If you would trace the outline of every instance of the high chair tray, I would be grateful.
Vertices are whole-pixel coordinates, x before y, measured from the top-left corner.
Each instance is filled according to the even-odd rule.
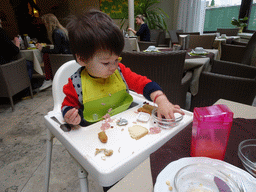
[[[114,121],[110,123],[112,127],[106,130],[105,132],[108,137],[107,143],[102,143],[98,137],[98,133],[102,131],[101,128],[103,121],[101,121],[86,127],[81,127],[75,130],[71,130],[70,132],[63,132],[57,123],[49,118],[54,115],[59,119],[62,119],[61,114],[54,114],[50,113],[45,116],[45,123],[50,131],[67,149],[72,156],[79,162],[81,166],[98,181],[101,186],[110,186],[121,179],[147,158],[152,153],[158,149],[171,138],[193,121],[193,113],[183,110],[185,114],[182,121],[177,126],[170,129],[161,129],[161,132],[157,134],[148,134],[140,139],[136,140],[131,138],[128,131],[128,128],[134,125],[140,125],[148,129],[154,127],[154,123],[151,119],[147,122],[137,121],[137,109],[142,106],[146,99],[142,96],[131,91],[134,100],[138,105],[110,118]],[[95,156],[96,148],[101,149],[113,150],[113,155],[104,157],[103,151]],[[117,126],[116,121],[121,118],[128,120],[128,124],[124,126]]]

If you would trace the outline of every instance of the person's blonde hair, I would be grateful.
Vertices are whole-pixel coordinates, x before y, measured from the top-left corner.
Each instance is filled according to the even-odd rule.
[[[46,14],[41,17],[46,27],[48,35],[49,40],[53,43],[52,34],[55,29],[58,28],[63,31],[64,35],[65,33],[65,38],[68,38],[68,32],[60,23],[57,18],[54,14],[48,13],[50,14]]]
[[[138,18],[142,19],[143,22],[145,19],[144,15],[139,14],[139,15],[136,16],[136,18]]]

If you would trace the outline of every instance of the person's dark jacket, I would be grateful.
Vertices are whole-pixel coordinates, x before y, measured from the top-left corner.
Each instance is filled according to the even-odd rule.
[[[142,24],[140,28],[137,32],[136,35],[139,36],[140,36],[140,41],[150,41],[150,31],[148,26],[145,22],[144,24]]]
[[[54,45],[54,49],[43,48],[42,51],[43,53],[56,54],[71,54],[70,48],[69,46],[69,42],[68,38],[66,38],[65,34],[59,29],[55,29],[53,32],[52,37]]]
[[[19,48],[14,44],[6,33],[3,28],[0,27],[0,44],[1,48],[0,57],[0,64],[3,64],[11,62],[13,59],[14,61],[15,56],[17,56],[19,52]]]

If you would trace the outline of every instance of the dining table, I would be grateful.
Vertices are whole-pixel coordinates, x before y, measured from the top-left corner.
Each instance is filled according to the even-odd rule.
[[[211,71],[211,68],[213,60],[219,60],[220,58],[219,54],[220,54],[218,49],[204,49],[205,51],[209,53],[210,54],[202,55],[191,56],[188,54],[192,51],[191,50],[190,48],[188,51],[187,49],[187,54],[185,60],[184,67],[184,71],[191,71],[193,72],[192,76],[192,80],[190,84],[190,93],[194,96],[198,93],[199,83],[200,74],[204,71],[208,72]],[[156,48],[160,51],[172,51],[172,49],[171,48],[157,47]]]
[[[191,139],[192,123],[171,139],[164,145],[155,152],[132,171],[110,189],[109,192],[123,191],[124,192],[136,191],[145,192],[153,191],[154,186],[156,182],[156,179],[159,174],[164,169],[172,162],[174,162],[185,157],[190,158],[190,143]],[[225,162],[228,162],[244,170],[245,170],[240,161],[237,155],[238,144],[241,140],[246,139],[242,137],[243,135],[250,139],[251,133],[247,133],[246,127],[252,129],[252,127],[256,128],[256,107],[251,106],[227,100],[223,99],[219,99],[215,104],[223,104],[227,106],[234,114],[234,121],[232,129],[230,142],[228,144],[228,148],[227,153],[225,157]],[[237,130],[241,130],[242,134],[237,134]],[[236,140],[232,141],[231,138],[238,138],[237,142]]]
[[[21,49],[19,55],[19,57],[23,57],[32,62],[33,62],[34,69],[38,74],[43,75],[43,73],[42,66],[41,66],[43,63],[43,56],[42,52],[38,49],[34,47],[31,47],[27,49]],[[44,46],[50,49],[53,49],[54,47],[54,45],[50,44],[48,45],[46,45]]]
[[[223,104],[227,106],[234,114],[233,121],[225,155],[224,162],[228,163],[243,170],[247,172],[238,156],[238,146],[241,141],[248,139],[255,139],[256,131],[256,107],[251,106],[231,101],[220,99],[214,104]],[[191,139],[192,131],[192,123],[189,125],[171,139],[155,152],[150,155],[150,162],[153,184],[154,185],[156,184],[158,176],[170,163],[180,160],[191,157],[190,154]],[[254,181],[256,185],[256,180],[254,180]],[[250,178],[252,176],[249,174]],[[154,192],[158,192],[157,190]]]
[[[34,70],[41,75],[43,75],[43,71],[41,65],[43,63],[43,59],[42,52],[39,50],[35,48],[30,49],[20,50],[20,56],[26,58],[26,60],[28,60],[32,62],[33,62]]]
[[[220,37],[216,37],[214,41],[213,46],[214,49],[218,49],[219,53],[219,59],[221,56],[221,45],[224,44],[230,44],[235,40],[239,40],[240,38],[240,36],[228,36],[224,37],[218,36]]]
[[[137,36],[132,36],[127,38],[131,46],[133,51],[141,52],[140,51],[140,49],[138,44],[138,40]]]
[[[203,49],[206,51],[214,54],[213,57],[208,57],[207,55],[199,57],[195,56],[196,57],[191,56],[188,58],[187,56],[185,60],[184,69],[185,71],[189,70],[193,71],[192,80],[190,84],[190,93],[194,96],[198,93],[200,73],[201,75],[202,71],[204,71],[208,72],[211,71],[211,68],[213,60],[218,60],[219,58],[219,51],[216,49]]]
[[[215,38],[215,42],[221,41],[219,42],[229,43],[233,40],[237,40],[240,39],[240,36],[228,36],[224,37],[220,36]]]

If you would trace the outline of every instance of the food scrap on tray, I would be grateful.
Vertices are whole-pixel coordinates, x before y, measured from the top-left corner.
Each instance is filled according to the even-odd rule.
[[[95,156],[102,152],[104,152],[104,155],[106,155],[102,157],[111,156],[113,155],[113,150],[111,149],[107,150],[109,149],[102,148],[100,149],[96,148],[95,155]],[[103,160],[105,160],[104,158]]]
[[[161,128],[157,127],[151,127],[149,130],[149,134],[156,134],[161,133]]]
[[[156,107],[149,104],[145,104],[140,108],[139,107],[138,112],[143,112],[151,114],[153,109],[156,108]]]
[[[116,121],[118,122],[116,122],[118,126],[124,126],[128,124],[128,121],[126,119],[120,118],[120,119]]]
[[[101,130],[104,131],[110,128],[111,128],[110,122],[114,121],[110,118],[110,114],[109,113],[111,112],[112,108],[111,108],[107,111],[109,112],[105,115],[103,117],[104,120],[101,127]]]
[[[108,138],[105,132],[103,131],[101,132],[99,132],[98,135],[99,140],[103,143],[106,143],[108,139]]]
[[[137,117],[137,121],[145,123],[149,121],[150,117],[150,114],[143,112],[139,112],[138,116]]]
[[[143,137],[148,134],[148,129],[142,126],[138,125],[133,125],[133,126],[128,128],[129,133],[131,137],[132,138],[137,140]]]

